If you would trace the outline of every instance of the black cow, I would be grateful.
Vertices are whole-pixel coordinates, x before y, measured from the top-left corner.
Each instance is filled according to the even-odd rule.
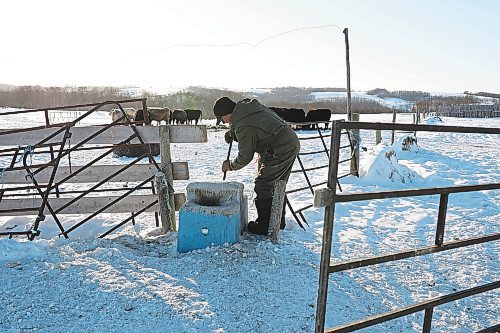
[[[200,120],[202,115],[202,111],[201,110],[193,109],[187,109],[185,110],[187,117],[187,122],[188,124],[192,124],[193,120],[195,123],[195,125],[197,125],[199,120]]]
[[[312,109],[307,112],[306,118],[306,122],[323,122],[325,125],[325,129],[327,129],[331,116],[331,110],[329,109]],[[313,124],[313,128],[315,128],[317,124]]]
[[[172,124],[175,122],[176,125],[180,124],[184,124],[187,120],[187,113],[183,110],[177,109],[173,111],[170,118],[171,124]]]
[[[296,127],[301,127],[301,125],[295,125],[292,123],[301,123],[306,122],[305,113],[303,109],[291,108],[270,107],[270,109],[276,113],[284,120],[289,123],[293,127],[298,128]]]
[[[269,107],[269,109],[270,109],[280,116],[281,118],[285,120],[285,116],[286,110],[285,108],[275,107]]]

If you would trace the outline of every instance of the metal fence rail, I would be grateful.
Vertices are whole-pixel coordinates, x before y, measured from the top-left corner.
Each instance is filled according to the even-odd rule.
[[[1,116],[43,112],[45,116],[45,126],[0,131],[0,139],[9,135],[18,135],[22,133],[31,133],[40,129],[55,128],[54,132],[41,140],[29,146],[19,146],[15,148],[5,148],[0,150],[0,156],[12,158],[9,166],[3,169],[1,173],[24,170],[41,201],[38,207],[21,208],[2,210],[3,213],[23,212],[27,215],[37,215],[30,229],[25,231],[8,231],[0,232],[0,236],[13,236],[26,235],[31,240],[40,234],[39,225],[45,218],[45,210],[47,209],[64,237],[68,238],[68,233],[75,229],[128,195],[138,190],[146,189],[145,185],[148,181],[152,185],[146,188],[156,195],[156,190],[153,180],[154,176],[148,177],[138,185],[131,188],[111,202],[70,228],[65,230],[57,215],[70,205],[76,204],[79,200],[92,193],[113,190],[98,188],[114,177],[134,165],[143,158],[147,157],[150,163],[160,172],[161,168],[152,156],[150,146],[143,140],[136,127],[125,115],[122,104],[131,103],[140,103],[145,111],[147,108],[145,98],[106,102],[16,111],[2,113]],[[88,189],[72,192],[79,194],[69,201],[56,209],[51,206],[51,196],[59,197],[59,187],[63,184],[71,182],[79,174],[95,165],[99,161],[133,139],[139,140],[139,145],[146,147],[144,154],[131,162],[120,167],[109,175]],[[66,146],[71,139],[71,129],[79,122],[107,105],[111,105],[118,108],[122,111],[122,117],[102,127],[73,146]],[[79,149],[100,150],[105,152],[96,153],[97,157],[62,179],[54,180],[61,159],[67,157],[71,168],[71,154],[80,151]],[[124,121],[134,133],[123,141],[102,147],[82,147],[101,134],[113,130],[114,126]],[[51,124],[48,113],[51,110],[65,110],[83,107],[93,107],[75,119],[66,123]],[[0,189],[0,203],[3,198],[14,197],[22,197],[23,193],[18,192],[33,187],[24,185],[16,185]],[[50,155],[48,163],[31,164],[27,158],[35,153]],[[50,167],[52,168],[48,182],[42,184],[37,181],[37,175]],[[130,220],[149,207],[146,207],[124,221]],[[155,212],[156,227],[160,224],[158,214]],[[57,142],[50,142],[62,134],[62,140]],[[16,161],[24,164],[16,167]],[[4,194],[10,191],[14,194]],[[151,204],[157,204],[157,200]],[[39,152],[40,148],[45,150]]]
[[[356,122],[345,122],[341,120],[333,122],[327,188],[315,191],[314,203],[316,207],[325,207],[322,249],[321,255],[316,316],[315,332],[350,332],[377,324],[420,311],[425,311],[425,315],[422,332],[430,332],[431,328],[433,310],[436,306],[456,300],[495,289],[500,287],[500,281],[496,281],[480,286],[436,298],[400,309],[377,315],[325,330],[325,322],[329,275],[333,273],[373,265],[454,249],[481,243],[496,241],[500,239],[500,233],[495,233],[479,237],[444,243],[444,234],[449,194],[500,189],[500,183],[494,183],[475,185],[457,186],[404,190],[346,194],[337,194],[338,171],[340,143],[340,136],[343,129],[394,130],[467,133],[472,134],[500,134],[500,128],[488,128],[424,125]],[[434,245],[410,250],[384,254],[367,258],[342,262],[332,265],[330,263],[333,233],[334,217],[336,203],[378,199],[397,198],[424,195],[440,195]],[[499,324],[481,331],[484,332],[498,332]]]

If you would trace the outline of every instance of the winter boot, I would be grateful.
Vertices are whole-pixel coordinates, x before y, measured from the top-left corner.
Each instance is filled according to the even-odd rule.
[[[271,212],[272,202],[272,198],[267,199],[255,199],[255,203],[258,215],[258,218],[254,221],[249,222],[247,228],[250,233],[262,235],[267,235],[269,226],[269,221]]]

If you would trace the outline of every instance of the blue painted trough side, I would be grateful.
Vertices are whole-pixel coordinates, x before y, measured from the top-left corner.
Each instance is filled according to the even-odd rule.
[[[177,248],[178,252],[188,252],[193,250],[206,248],[212,246],[222,245],[226,243],[232,244],[238,242],[241,234],[248,220],[248,202],[247,198],[243,193],[243,184],[235,182],[196,182],[188,185],[187,190],[187,202],[179,209],[179,224]]]

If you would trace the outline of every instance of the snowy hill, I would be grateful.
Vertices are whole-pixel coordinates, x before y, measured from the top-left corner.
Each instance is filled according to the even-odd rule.
[[[403,99],[397,98],[382,98],[375,95],[370,95],[363,91],[353,91],[351,94],[351,98],[356,99],[354,98],[363,99],[369,101],[373,101],[385,106],[402,110],[410,110],[412,105],[413,104]],[[347,98],[347,92],[314,92],[310,94],[310,100],[316,101],[327,100],[333,100],[341,98]]]

